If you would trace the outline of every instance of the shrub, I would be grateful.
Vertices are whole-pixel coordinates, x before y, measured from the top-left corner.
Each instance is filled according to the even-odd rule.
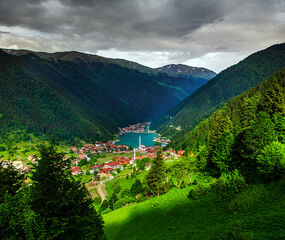
[[[189,199],[191,199],[195,200],[200,198],[208,193],[211,189],[211,184],[207,184],[199,183],[197,185],[193,186],[193,188],[189,191],[188,196]]]
[[[143,188],[142,190],[142,185],[140,180],[138,179],[136,179],[136,180],[132,186],[130,190],[130,191],[132,194],[133,195],[137,195],[137,194],[142,192]]]
[[[126,189],[122,191],[120,197],[120,198],[124,198],[132,195],[131,194],[131,193],[129,189]]]
[[[240,211],[246,211],[250,208],[254,208],[258,202],[262,202],[262,199],[266,198],[270,193],[268,191],[265,187],[264,185],[259,185],[255,186],[251,186],[251,187],[246,189],[239,194],[238,193],[237,197],[230,201],[228,209],[232,213]]]
[[[101,204],[102,201],[100,197],[97,197],[93,199],[94,204],[97,205]]]
[[[214,189],[221,193],[228,193],[230,194],[239,192],[245,185],[245,181],[244,177],[240,174],[238,170],[234,170],[233,172],[227,173],[223,173],[214,184]]]
[[[102,212],[108,208],[109,207],[108,202],[106,199],[101,203],[100,210]]]

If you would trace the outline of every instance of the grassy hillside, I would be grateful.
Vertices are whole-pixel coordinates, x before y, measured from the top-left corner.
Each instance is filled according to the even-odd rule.
[[[0,77],[1,90],[0,102],[1,122],[6,125],[19,123],[23,125],[30,131],[36,131],[46,134],[56,134],[62,139],[69,139],[74,137],[98,139],[110,139],[117,129],[130,123],[139,122],[155,118],[167,111],[203,84],[203,82],[186,79],[182,77],[174,77],[163,74],[159,74],[154,70],[129,61],[102,58],[97,56],[75,52],[51,53],[36,53],[24,50],[5,50],[0,53],[1,70]]]
[[[195,93],[188,97],[155,122],[153,123],[152,127],[157,129],[165,135],[172,135],[177,134],[177,138],[181,137],[186,132],[193,129],[201,120],[207,117],[216,110],[217,107],[224,102],[248,89],[255,86],[270,76],[275,72],[285,66],[285,43],[279,44],[253,54],[237,64],[223,71],[200,88]],[[176,129],[179,125],[182,129],[183,133],[179,133]]]
[[[168,193],[162,196],[140,203],[117,210],[103,216],[105,223],[105,231],[109,240],[129,239],[132,240],[136,239],[147,240],[151,239],[155,240],[170,239],[176,240],[181,239],[199,239],[203,240],[208,239],[258,239],[262,240],[267,239],[274,239],[278,240],[285,237],[285,233],[283,227],[285,223],[284,201],[285,202],[284,182],[279,181],[266,185],[262,184],[249,186],[242,191],[231,197],[223,197],[219,194],[215,193],[211,193],[197,200],[192,200],[186,197],[191,187],[183,189],[173,189]],[[246,237],[235,238],[231,237],[233,234]]]

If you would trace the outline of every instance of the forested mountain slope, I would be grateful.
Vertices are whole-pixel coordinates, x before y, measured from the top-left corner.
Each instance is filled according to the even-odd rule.
[[[285,167],[285,68],[255,87],[232,99],[223,107],[201,123],[192,131],[179,140],[177,147],[185,149],[188,152],[193,151],[197,157],[197,160],[202,168],[215,174],[219,174],[237,169],[248,179],[254,179],[259,177],[258,170],[270,179],[282,175],[282,171]]]
[[[152,127],[157,129],[164,134],[172,136],[178,133],[177,137],[181,136],[186,132],[192,129],[203,119],[215,111],[215,107],[217,107],[224,102],[261,82],[278,70],[285,66],[285,43],[274,45],[266,49],[253,54],[237,64],[223,71],[200,88],[193,94],[185,99],[166,114],[153,123]],[[176,130],[177,129],[182,129],[182,133]]]
[[[169,192],[141,203],[130,205],[104,215],[106,234],[111,239],[225,239],[281,239],[285,237],[283,227],[284,223],[285,175],[285,68],[253,88],[232,99],[208,118],[203,121],[180,142],[180,148],[185,150],[185,156],[176,160],[164,162],[164,181],[159,182],[160,186],[168,186]],[[181,184],[174,186],[175,181],[180,178],[184,179]]]
[[[194,81],[181,77],[176,77],[162,74],[157,71],[132,62],[118,59],[108,59],[93,55],[76,52],[46,53],[38,53],[25,50],[2,50],[0,58],[1,66],[0,80],[1,92],[0,109],[2,113],[1,123],[10,124],[20,123],[32,131],[57,135],[61,138],[68,138],[72,137],[102,139],[110,138],[117,128],[132,123],[154,119],[167,111],[203,84],[203,82]]]

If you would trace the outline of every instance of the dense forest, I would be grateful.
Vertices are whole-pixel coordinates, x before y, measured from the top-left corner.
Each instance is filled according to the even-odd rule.
[[[266,79],[278,70],[284,67],[285,57],[285,43],[274,45],[264,50],[254,53],[237,64],[230,67],[220,73],[200,88],[193,94],[185,99],[166,114],[153,123],[152,127],[159,130],[163,134],[170,136],[177,135],[173,139],[173,146],[177,145],[174,139],[178,139],[191,130],[202,120],[206,118],[217,109],[226,101],[233,97],[238,95],[256,85]],[[182,131],[177,131],[178,126]]]
[[[30,132],[49,135],[56,134],[59,139],[71,139],[75,137],[100,140],[112,138],[118,127],[122,127],[129,124],[153,119],[165,112],[193,92],[203,84],[207,82],[207,79],[194,77],[190,78],[171,76],[128,61],[107,59],[87,54],[72,52],[50,54],[46,53],[36,53],[22,50],[18,51],[7,50],[0,51],[0,59],[1,63],[0,80],[1,87],[0,102],[1,124],[7,126],[12,126],[16,124],[21,124]]]

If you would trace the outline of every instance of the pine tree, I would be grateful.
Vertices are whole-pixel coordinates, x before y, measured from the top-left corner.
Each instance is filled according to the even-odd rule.
[[[148,174],[146,179],[149,187],[153,194],[157,195],[158,196],[166,192],[166,185],[165,180],[166,182],[165,170],[163,162],[162,150],[160,149],[157,154],[157,156],[154,161],[149,173]]]
[[[104,239],[103,226],[103,222],[101,218],[97,213],[92,204],[92,200],[85,187],[80,182],[75,181],[70,171],[70,161],[64,158],[64,154],[56,152],[55,148],[52,146],[41,145],[39,149],[40,156],[37,158],[37,162],[34,166],[34,172],[32,177],[33,183],[31,190],[31,209],[40,216],[40,220],[45,222],[46,232],[50,239]]]

